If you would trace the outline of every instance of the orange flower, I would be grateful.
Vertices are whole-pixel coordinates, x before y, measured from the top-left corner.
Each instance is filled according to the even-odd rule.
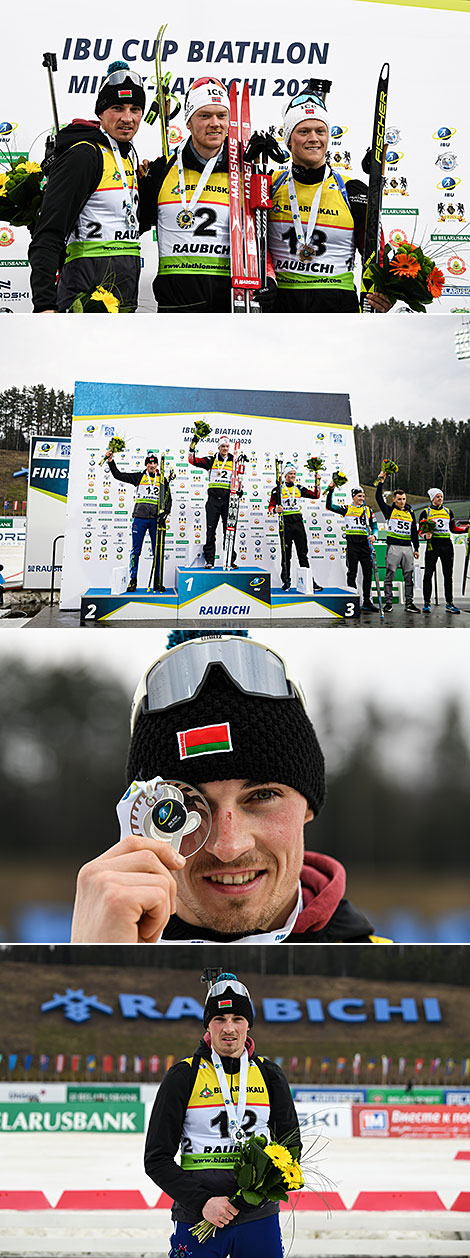
[[[414,254],[407,254],[403,252],[399,252],[390,264],[390,270],[401,278],[404,277],[416,278],[421,268]]]
[[[427,283],[427,287],[433,298],[441,296],[443,287],[445,282],[445,277],[442,271],[434,266],[428,277]]]

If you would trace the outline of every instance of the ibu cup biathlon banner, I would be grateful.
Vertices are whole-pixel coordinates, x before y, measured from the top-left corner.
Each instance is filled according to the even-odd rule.
[[[32,436],[30,454],[26,538],[24,568],[24,589],[42,589],[50,587],[52,567],[52,552],[54,539],[64,534],[68,485],[68,478],[70,451],[70,440],[66,438]],[[62,542],[57,542],[56,554],[55,587],[60,585],[62,569]]]
[[[22,6],[12,7],[4,34],[0,139],[0,172],[7,168],[9,152],[41,163],[52,118],[47,75],[42,66],[44,44],[57,53],[58,68],[54,80],[61,127],[76,118],[93,119],[97,93],[111,60],[124,60],[143,77],[149,108],[155,93],[154,46],[158,25],[168,23],[162,50],[162,74],[170,74],[173,94],[180,103],[193,80],[210,74],[226,82],[250,83],[252,129],[280,128],[282,107],[315,77],[332,81],[327,103],[331,124],[330,161],[343,179],[364,177],[360,164],[371,141],[377,79],[384,61],[391,65],[386,129],[387,151],[382,220],[385,242],[394,245],[411,240],[422,245],[445,275],[444,295],[427,309],[433,313],[470,312],[470,155],[467,96],[469,33],[469,0],[400,0],[400,4],[357,0],[330,0],[330,5],[313,7],[305,0],[282,8],[264,0],[253,6],[248,0],[217,9],[195,5],[188,0],[158,9],[145,0],[134,11],[118,1],[109,10],[86,1],[77,9],[47,0],[36,10],[30,9],[26,25]],[[0,312],[23,312],[31,309],[27,229],[0,222]],[[157,269],[156,245],[151,231],[144,236],[140,310],[156,311],[151,284]],[[134,143],[140,160],[153,159],[162,153],[158,121],[151,127],[142,120]],[[173,149],[187,134],[182,109],[172,123],[171,144]]]
[[[170,485],[173,503],[167,527],[165,557],[165,587],[174,586],[177,566],[204,566],[205,508],[209,481],[207,471],[190,465],[187,457],[195,420],[203,420],[210,425],[211,434],[197,444],[196,457],[216,454],[220,437],[227,433],[232,453],[236,440],[247,457],[236,540],[238,566],[263,568],[271,573],[273,585],[280,585],[280,553],[277,515],[268,515],[268,504],[275,481],[275,457],[296,465],[298,483],[314,490],[315,476],[304,467],[308,457],[322,457],[320,500],[301,499],[302,513],[309,544],[309,557],[316,581],[325,588],[345,585],[343,517],[326,513],[324,490],[335,470],[343,471],[349,482],[335,494],[335,502],[348,502],[358,476],[349,398],[347,394],[205,389],[79,382],[75,387],[68,500],[61,594],[62,608],[79,608],[81,596],[90,588],[111,589],[113,569],[129,565],[135,487],[115,479],[102,459],[112,437],[120,437],[126,448],[114,456],[117,469],[127,472],[143,471],[148,450],[165,456],[165,474],[176,473]],[[139,569],[139,587],[146,587],[151,571],[151,549],[147,534]],[[217,531],[218,562],[223,562],[221,525]]]

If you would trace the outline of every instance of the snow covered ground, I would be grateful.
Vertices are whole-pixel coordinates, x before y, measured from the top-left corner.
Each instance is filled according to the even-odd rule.
[[[344,1208],[332,1212],[296,1209],[294,1238],[291,1218],[284,1212],[282,1223],[289,1258],[371,1256],[407,1255],[414,1258],[444,1258],[470,1254],[470,1161],[456,1158],[458,1152],[470,1153],[470,1140],[420,1139],[333,1139],[318,1153],[320,1172],[329,1179],[328,1191],[338,1193]],[[113,1255],[132,1258],[141,1255],[163,1258],[167,1254],[170,1220],[168,1207],[153,1209],[162,1194],[145,1175],[142,1164],[142,1135],[18,1133],[0,1136],[0,1205],[9,1206],[9,1191],[41,1191],[53,1209],[0,1209],[0,1255],[56,1256]],[[55,1209],[63,1191],[134,1190],[142,1194],[142,1209]],[[439,1210],[403,1209],[398,1198],[397,1208],[390,1211],[381,1204],[374,1211],[352,1209],[360,1192],[434,1192],[444,1207]],[[451,1210],[460,1193],[467,1193],[467,1212]]]

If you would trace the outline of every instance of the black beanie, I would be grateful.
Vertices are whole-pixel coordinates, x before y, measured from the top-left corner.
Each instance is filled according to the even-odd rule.
[[[136,83],[127,75],[120,84],[110,85],[108,81],[110,75],[120,69],[129,71],[129,66],[124,62],[114,62],[108,68],[108,76],[100,87],[95,107],[95,112],[98,117],[107,109],[115,105],[123,105],[128,103],[139,106],[144,113],[146,105],[146,98],[143,86]],[[119,95],[125,91],[125,96]]]
[[[230,984],[231,980],[238,981],[235,974],[222,974],[216,981],[217,992],[213,995],[214,987],[209,991],[205,1004],[203,1023],[206,1030],[213,1017],[228,1013],[238,1016],[245,1017],[251,1028],[255,1016],[251,1000],[246,988],[246,994],[237,993]]]
[[[159,775],[165,780],[183,781],[194,787],[205,781],[242,780],[279,782],[296,790],[306,798],[315,815],[319,813],[325,798],[324,758],[314,730],[298,698],[269,698],[243,693],[218,664],[210,668],[207,680],[195,698],[159,712],[139,712],[129,749],[127,771],[128,785],[134,780],[150,780]],[[187,744],[214,745],[216,740],[221,748],[188,755],[185,751]],[[219,727],[216,736],[210,733],[214,726]]]

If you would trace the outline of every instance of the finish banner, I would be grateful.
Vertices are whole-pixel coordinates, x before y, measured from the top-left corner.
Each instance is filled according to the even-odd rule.
[[[399,1107],[394,1105],[377,1108],[353,1105],[352,1110],[352,1136],[371,1138],[403,1137],[420,1138],[470,1138],[470,1109],[462,1107],[424,1104]]]
[[[114,1104],[106,1100],[106,1104],[61,1104],[47,1103],[29,1105],[25,1104],[0,1104],[0,1132],[45,1132],[50,1133],[70,1131],[92,1133],[143,1133],[145,1129],[145,1105],[140,1102],[129,1104]]]
[[[54,539],[64,534],[70,452],[70,440],[66,438],[32,436],[30,447],[29,480],[25,553],[24,562],[24,589],[42,589],[50,587],[52,567],[52,551]],[[61,562],[63,543],[59,541],[56,554],[55,584],[56,588],[60,585],[62,570]]]

